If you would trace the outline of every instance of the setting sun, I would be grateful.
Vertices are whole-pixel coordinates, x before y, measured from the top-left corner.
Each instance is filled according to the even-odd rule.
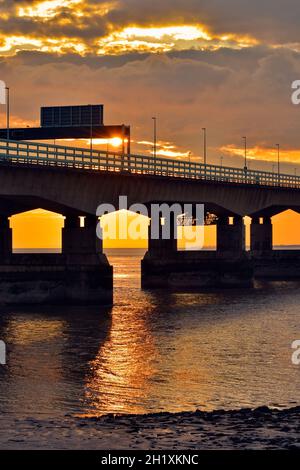
[[[110,139],[110,144],[114,147],[116,148],[121,146],[122,144],[122,139],[118,137],[113,137],[115,138]]]

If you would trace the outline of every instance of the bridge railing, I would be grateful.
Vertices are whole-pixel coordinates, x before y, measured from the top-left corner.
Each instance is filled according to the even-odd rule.
[[[0,163],[24,164],[71,168],[78,168],[99,171],[122,172],[126,173],[152,175],[233,183],[244,183],[257,185],[296,188],[300,188],[300,176],[285,174],[278,174],[264,171],[248,170],[230,167],[204,164],[179,160],[139,155],[123,155],[117,152],[109,152],[57,145],[0,139]]]

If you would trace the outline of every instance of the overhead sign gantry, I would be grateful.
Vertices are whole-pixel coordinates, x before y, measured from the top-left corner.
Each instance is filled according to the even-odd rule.
[[[12,140],[37,140],[41,141],[48,140],[81,139],[110,139],[118,137],[123,141],[123,148],[126,153],[130,155],[130,126],[124,125],[104,125],[104,105],[101,104],[97,105],[60,106],[44,107],[41,108],[40,121],[40,127],[12,128],[9,129],[9,138]],[[6,139],[8,132],[6,127],[0,130],[0,139]]]

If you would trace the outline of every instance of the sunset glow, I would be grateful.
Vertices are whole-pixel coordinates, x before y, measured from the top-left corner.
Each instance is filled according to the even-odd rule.
[[[265,148],[257,146],[252,148],[248,148],[247,153],[247,158],[251,160],[261,160],[271,162],[277,162],[277,148]],[[282,162],[293,163],[298,163],[300,159],[300,150],[296,149],[280,149],[280,158]],[[223,146],[220,150],[223,153],[235,156],[243,157],[245,152],[244,148],[238,148],[233,145]]]
[[[55,17],[57,14],[59,9],[67,7],[71,7],[80,4],[82,0],[50,0],[46,1],[37,2],[34,6],[20,7],[18,9],[18,16],[23,17],[51,18]]]
[[[233,35],[226,35],[218,37],[214,37],[207,32],[204,27],[197,25],[180,25],[176,26],[144,27],[127,27],[121,31],[117,31],[102,39],[98,43],[99,47],[98,54],[120,54],[124,52],[134,51],[145,52],[165,52],[173,50],[183,50],[187,48],[204,49],[217,49],[221,47],[227,47],[240,48],[252,46],[258,43],[255,39],[248,37],[241,37]]]
[[[203,39],[210,40],[211,38],[202,28],[194,26],[171,26],[167,27],[151,28],[131,27],[127,28],[122,32],[120,36],[129,39],[133,37],[142,38],[148,37],[157,39],[161,39],[165,37],[170,38],[177,40],[183,39],[184,40],[191,40],[203,38]]]
[[[122,139],[118,137],[114,137],[116,138],[109,139],[111,140],[109,141],[112,146],[116,148],[121,146],[122,144]]]
[[[75,40],[61,39],[46,39],[30,37],[16,36],[9,36],[3,39],[2,46],[0,42],[0,52],[4,55],[11,55],[21,51],[34,51],[38,50],[42,52],[45,52],[61,54],[66,53],[71,51],[77,53],[81,55],[86,52],[86,48],[85,44]]]
[[[162,157],[179,158],[184,159],[191,156],[191,152],[189,151],[180,151],[175,144],[168,142],[159,141],[157,144],[157,149],[156,153],[157,155]],[[153,142],[147,141],[138,141],[137,144],[138,144],[147,148],[148,148],[148,153],[152,154],[153,152]]]

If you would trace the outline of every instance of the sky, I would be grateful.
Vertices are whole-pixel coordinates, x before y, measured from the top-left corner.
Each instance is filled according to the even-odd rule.
[[[242,167],[243,163],[243,136],[247,136],[249,167],[275,171],[276,159],[276,144],[280,143],[282,171],[293,174],[300,171],[300,107],[291,103],[291,83],[300,78],[300,41],[299,30],[300,0],[189,0],[46,0],[0,0],[0,77],[11,89],[12,126],[39,125],[39,108],[43,105],[62,105],[96,103],[105,104],[105,124],[131,124],[134,153],[150,154],[152,150],[153,116],[157,117],[159,146],[157,155],[201,161],[203,156],[203,127],[207,128],[208,162],[219,164],[222,156],[224,165]],[[4,108],[0,116],[5,127]]]
[[[186,158],[192,152],[191,158],[198,162],[203,156],[203,127],[207,127],[208,157],[212,163],[219,163],[222,154],[225,164],[239,166],[243,164],[243,135],[248,137],[250,167],[271,169],[276,159],[276,144],[281,143],[283,170],[291,173],[300,161],[300,144],[299,129],[300,107],[291,104],[291,83],[300,78],[300,39],[299,32],[300,4],[298,0],[158,0],[51,0],[43,1],[17,0],[0,0],[0,77],[11,87],[12,115],[13,123],[17,126],[38,124],[40,105],[104,103],[106,124],[123,123],[132,125],[133,150],[138,153],[151,153],[152,129],[151,117],[158,116],[159,155]]]

